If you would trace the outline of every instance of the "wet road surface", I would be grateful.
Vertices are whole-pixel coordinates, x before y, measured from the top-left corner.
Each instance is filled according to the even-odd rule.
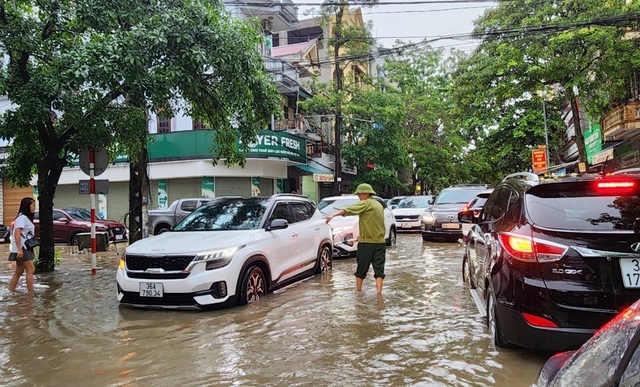
[[[91,254],[69,254],[66,249],[55,273],[36,276],[36,294],[8,293],[7,286],[12,272],[6,263],[0,271],[0,376],[3,385],[18,386],[176,386],[220,386],[239,385],[292,386],[314,385],[327,386],[530,386],[548,355],[519,350],[496,350],[473,301],[460,278],[462,245],[457,243],[423,243],[419,234],[400,234],[397,247],[387,249],[386,281],[382,296],[376,296],[372,273],[364,280],[363,292],[354,292],[355,259],[335,260],[332,273],[302,281],[266,297],[257,304],[218,311],[198,312],[142,310],[119,307],[115,295],[115,271],[119,257],[113,250],[99,254],[97,275],[90,275]],[[8,255],[8,246],[0,245],[0,254]],[[24,291],[24,276],[19,290]]]

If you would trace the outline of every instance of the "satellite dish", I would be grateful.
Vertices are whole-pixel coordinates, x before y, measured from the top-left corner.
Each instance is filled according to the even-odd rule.
[[[93,147],[94,155],[94,176],[97,176],[103,173],[106,169],[108,165],[109,154],[105,148],[101,147]],[[79,164],[81,169],[85,174],[90,175],[90,148],[84,148],[80,154]]]

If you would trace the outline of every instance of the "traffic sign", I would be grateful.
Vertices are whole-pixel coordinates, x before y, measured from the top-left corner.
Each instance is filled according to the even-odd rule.
[[[94,155],[94,176],[97,176],[103,173],[106,169],[108,165],[109,154],[105,148],[101,147],[93,147]],[[80,152],[79,164],[81,169],[85,174],[90,175],[90,148],[85,148]]]

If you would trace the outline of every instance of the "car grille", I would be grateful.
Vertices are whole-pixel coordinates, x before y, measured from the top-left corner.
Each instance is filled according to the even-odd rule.
[[[395,216],[395,220],[398,221],[403,221],[410,220],[415,221],[419,219],[420,217],[420,215],[403,215],[399,216]]]
[[[122,227],[111,227],[110,229],[113,234],[116,235],[125,235],[126,231],[126,229]]]
[[[151,268],[162,269],[166,271],[182,271],[186,269],[189,264],[195,257],[195,255],[165,255],[152,256],[126,255],[126,265],[128,270],[143,271]]]
[[[127,276],[131,278],[142,279],[153,279],[157,280],[164,279],[182,279],[186,278],[191,274],[188,272],[178,272],[156,273],[141,272],[131,271],[127,270]]]
[[[127,304],[173,306],[185,306],[197,307],[198,305],[195,301],[192,293],[164,293],[164,297],[141,297],[137,292],[130,292],[122,291],[123,297],[120,302]]]

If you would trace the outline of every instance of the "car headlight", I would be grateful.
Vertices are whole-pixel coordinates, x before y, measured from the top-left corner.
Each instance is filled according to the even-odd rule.
[[[206,270],[210,270],[219,268],[225,266],[230,263],[235,253],[240,249],[244,247],[245,246],[237,246],[229,248],[205,252],[200,253],[193,259],[192,264],[196,264],[202,262],[206,262]]]
[[[426,225],[432,225],[435,223],[435,219],[431,213],[429,213],[425,212],[422,216],[422,223]]]

